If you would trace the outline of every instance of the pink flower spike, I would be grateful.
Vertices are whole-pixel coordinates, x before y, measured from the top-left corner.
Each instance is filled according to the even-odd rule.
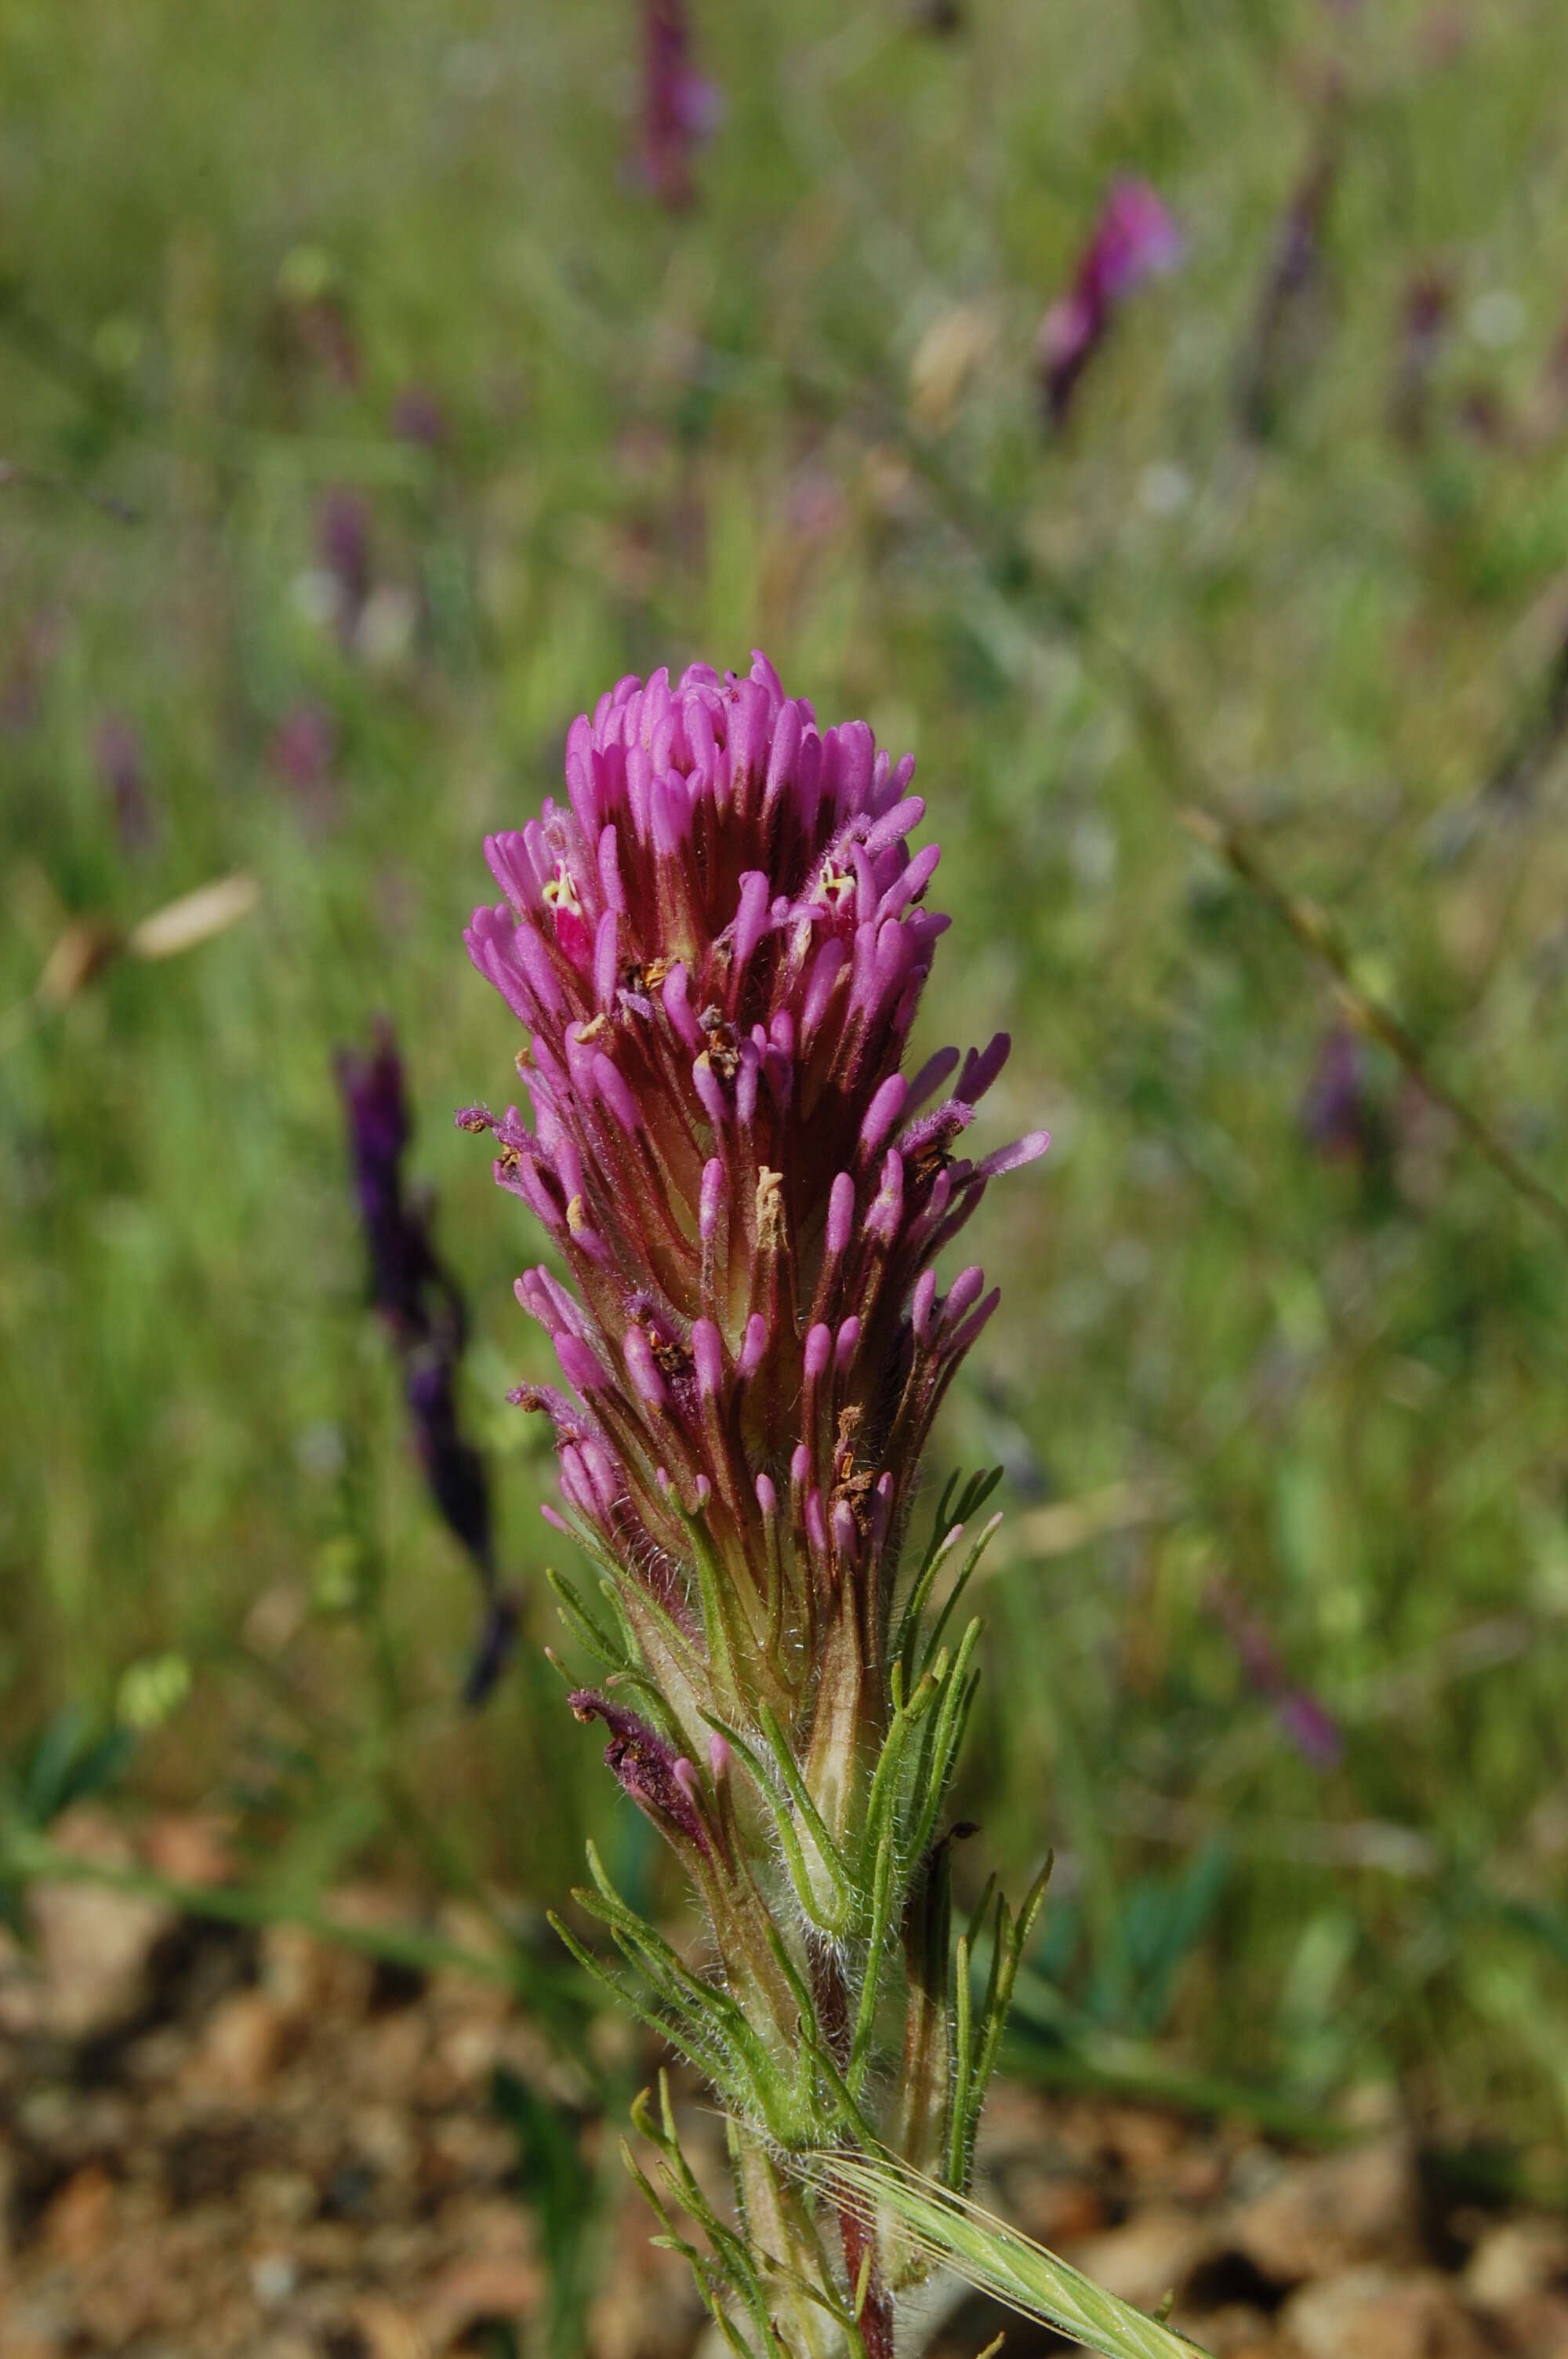
[[[848,956],[845,943],[837,937],[830,937],[820,945],[813,964],[801,1011],[801,1038],[803,1046],[808,1046],[812,1037],[823,1020],[834,985]]]
[[[737,1373],[741,1382],[749,1381],[760,1366],[766,1353],[768,1339],[767,1322],[760,1313],[752,1313],[748,1321],[737,1362]]]
[[[730,1110],[726,1101],[722,1085],[713,1069],[710,1057],[705,1052],[694,1060],[691,1071],[693,1085],[708,1121],[716,1134],[723,1131]]]
[[[943,1323],[950,1327],[961,1320],[982,1292],[984,1285],[984,1270],[979,1265],[967,1266],[955,1279],[946,1298],[943,1308]]]
[[[700,1393],[708,1397],[717,1397],[721,1390],[723,1380],[723,1349],[719,1330],[713,1321],[704,1318],[694,1322],[691,1334],[692,1353]]]
[[[861,1324],[859,1317],[851,1315],[841,1322],[835,1340],[834,1361],[836,1371],[841,1375],[847,1372],[853,1359],[860,1342]]]
[[[911,1321],[915,1337],[923,1346],[928,1346],[932,1339],[932,1315],[937,1283],[935,1268],[927,1267],[916,1283],[912,1301]]]
[[[623,1130],[631,1135],[641,1127],[642,1119],[635,1097],[624,1078],[609,1057],[601,1051],[595,1053],[591,1070],[598,1093]]]
[[[830,1192],[826,1234],[827,1253],[835,1259],[841,1256],[850,1242],[856,1204],[855,1185],[850,1174],[841,1171],[835,1177]]]
[[[742,973],[767,928],[770,909],[769,879],[764,872],[751,870],[741,878],[741,898],[734,921],[731,972],[736,978]]]
[[[839,1500],[832,1509],[831,1528],[834,1551],[842,1565],[853,1565],[858,1560],[860,1549],[860,1535],[853,1510],[846,1500]]]
[[[913,1116],[940,1088],[959,1063],[959,1052],[956,1047],[947,1047],[935,1053],[919,1070],[911,1082],[903,1111],[906,1119]]]
[[[564,1331],[553,1337],[557,1356],[566,1379],[584,1397],[607,1382],[605,1371],[592,1349],[571,1332]]]
[[[623,1353],[628,1373],[638,1395],[650,1408],[663,1412],[670,1407],[668,1390],[655,1360],[647,1336],[641,1327],[633,1325],[627,1331],[623,1343]]]
[[[539,1512],[543,1519],[553,1528],[568,1538],[575,1537],[569,1524],[549,1502],[540,1503]]]
[[[764,1472],[756,1475],[754,1488],[759,1507],[765,1520],[773,1517],[778,1513],[778,1499],[776,1488],[772,1480]]]
[[[965,1058],[961,1076],[953,1093],[957,1098],[972,1105],[978,1103],[997,1079],[1006,1062],[1011,1050],[1011,1036],[1004,1032],[998,1032],[983,1052],[971,1049]]]
[[[980,1161],[976,1168],[976,1177],[985,1180],[1024,1167],[1044,1155],[1050,1144],[1050,1134],[1042,1128],[1027,1134],[1006,1147],[997,1150]]]
[[[902,1074],[894,1073],[882,1083],[874,1095],[861,1125],[860,1138],[860,1148],[868,1161],[877,1154],[902,1112],[908,1093],[908,1084]]]
[[[662,995],[665,1009],[674,1028],[686,1046],[695,1053],[704,1048],[704,1038],[689,1003],[687,973],[684,963],[678,962],[670,968],[664,984]]]
[[[726,1739],[715,1731],[708,1739],[708,1755],[711,1775],[716,1785],[720,1784],[730,1771],[732,1756],[730,1748]]]
[[[831,1357],[833,1346],[832,1331],[823,1322],[811,1327],[806,1337],[804,1351],[804,1369],[807,1381],[816,1382],[825,1374]]]
[[[618,979],[618,919],[613,909],[607,909],[600,918],[595,938],[594,983],[596,1003],[600,1012],[608,1013],[614,1003]]]
[[[698,1223],[700,1236],[706,1240],[713,1237],[723,1208],[727,1190],[725,1169],[720,1158],[712,1158],[705,1164],[700,1185]]]
[[[877,821],[866,838],[865,849],[868,855],[873,857],[890,849],[911,832],[924,820],[925,806],[923,797],[912,796],[901,801]]]
[[[950,1337],[944,1347],[953,1362],[962,1358],[968,1352],[995,1310],[1000,1299],[1000,1288],[993,1288],[968,1318]]]
[[[940,863],[940,846],[931,843],[914,855],[902,874],[884,892],[877,911],[879,920],[898,915],[922,895]]]
[[[620,866],[617,829],[613,823],[605,825],[599,838],[597,862],[601,891],[608,909],[623,914],[627,907]]]

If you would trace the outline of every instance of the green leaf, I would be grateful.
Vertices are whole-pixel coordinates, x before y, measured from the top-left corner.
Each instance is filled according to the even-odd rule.
[[[1024,2316],[1035,2318],[1076,2338],[1105,2359],[1191,2359],[1198,2345],[1109,2293],[1048,2251],[968,2201],[881,2154],[836,2152],[813,2158],[807,2172],[819,2184],[863,2210],[868,2220],[885,2209],[929,2258]]]

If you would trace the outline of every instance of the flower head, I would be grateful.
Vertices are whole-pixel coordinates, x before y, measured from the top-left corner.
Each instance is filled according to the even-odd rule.
[[[990,1179],[1044,1151],[1043,1132],[975,1160],[960,1151],[979,1103],[1006,1060],[1006,1036],[962,1060],[949,1049],[907,1077],[903,1054],[946,918],[925,906],[938,850],[909,848],[925,805],[908,791],[914,759],[893,762],[861,721],[825,728],[759,655],[744,679],[694,665],[678,680],[623,679],[568,735],[568,801],[486,847],[506,903],[475,911],[467,947],[531,1036],[518,1060],[534,1119],[473,1108],[459,1123],[493,1133],[496,1178],[544,1223],[574,1283],[538,1266],[518,1281],[520,1301],[550,1332],[568,1390],[526,1386],[516,1397],[554,1419],[567,1523],[596,1555],[630,1566],[661,1617],[694,1640],[701,1619],[706,1680],[722,1702],[763,1694],[788,1712],[844,1622],[858,1665],[876,1662],[920,1451],[948,1381],[998,1301],[973,1266],[940,1292],[934,1263],[977,1208]]]

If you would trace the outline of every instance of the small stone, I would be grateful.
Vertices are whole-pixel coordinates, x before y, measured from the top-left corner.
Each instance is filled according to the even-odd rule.
[[[1286,2305],[1280,2321],[1304,2359],[1486,2359],[1489,2345],[1459,2300],[1452,2282],[1427,2269],[1403,2274],[1378,2266],[1343,2271],[1301,2288]]]
[[[1416,2258],[1412,2245],[1421,2211],[1412,2151],[1407,2139],[1395,2136],[1346,2152],[1282,2168],[1262,2190],[1231,2212],[1225,2242],[1241,2254],[1272,2284],[1285,2286],[1342,2271],[1361,2261]]]
[[[350,2118],[349,2134],[353,2151],[371,2166],[375,2174],[395,2180],[413,2172],[417,2158],[415,2134],[405,2112],[391,2104],[363,2106]]]
[[[1038,2241],[1054,2249],[1080,2245],[1107,2229],[1106,2204],[1094,2186],[1075,2178],[1021,2171],[1007,2175],[1006,2207],[1009,2216]]]
[[[330,2016],[338,2025],[362,2016],[368,2006],[374,1971],[373,1961],[295,1925],[284,1924],[267,1927],[261,1942],[260,1984],[287,2020],[302,2024]]]
[[[365,2346],[366,2359],[427,2359],[429,2346],[415,2320],[404,2310],[391,2300],[372,2297],[356,2303],[351,2315],[352,2322]]]
[[[1216,2226],[1173,2207],[1161,2204],[1138,2213],[1126,2223],[1075,2246],[1069,2255],[1074,2266],[1120,2299],[1146,2310],[1157,2307],[1168,2292],[1180,2287],[1195,2267],[1218,2250]]]
[[[1529,2296],[1496,2315],[1495,2323],[1504,2338],[1503,2345],[1511,2359],[1563,2359],[1568,2351],[1568,2293],[1545,2290]]]
[[[298,2284],[299,2273],[296,2261],[287,2253],[274,2251],[259,2255],[251,2264],[249,2278],[257,2301],[265,2309],[275,2309],[287,2301]]]
[[[149,1996],[148,1972],[157,1945],[175,1926],[175,1916],[164,1902],[86,1882],[38,1883],[28,1895],[35,1945],[33,1957],[0,1973],[0,2035],[38,2032],[73,2043],[110,2033],[139,2013]],[[130,1846],[110,1822],[85,1810],[67,1813],[52,1830],[56,1848],[93,1864],[123,1870],[135,1864]]]
[[[474,2327],[490,2320],[514,2324],[535,2310],[543,2287],[538,2266],[524,2258],[498,2256],[479,2256],[456,2261],[442,2272],[420,2306],[419,2324],[429,2348],[438,2354],[446,2352]]]
[[[1281,2359],[1281,2347],[1273,2335],[1271,2321],[1267,2313],[1249,2304],[1234,2303],[1206,2313],[1183,2313],[1178,2307],[1170,2322],[1174,2330],[1188,2337],[1211,2359]]]
[[[1568,2226],[1559,2221],[1522,2218],[1490,2229],[1476,2245],[1464,2274],[1465,2297],[1479,2310],[1502,2312],[1559,2281],[1568,2286]]]
[[[210,2017],[190,2068],[190,2078],[201,2087],[232,2095],[254,2098],[262,2093],[285,2060],[292,2044],[293,2022],[270,1992],[254,1987],[235,1992],[222,2001]]]
[[[42,2225],[43,2241],[54,2259],[77,2268],[93,2261],[104,2246],[112,2227],[115,2202],[114,2183],[102,2165],[94,2163],[77,2170],[49,2202]]]
[[[241,2208],[249,2218],[277,2230],[298,2228],[314,2216],[319,2199],[315,2182],[306,2171],[287,2169],[255,2169],[245,2178],[240,2190]]]
[[[228,1880],[234,1868],[230,1842],[232,1821],[217,1812],[170,1813],[154,1821],[146,1830],[143,1846],[148,1864],[160,1874],[178,1883],[197,1886],[218,1886]]]

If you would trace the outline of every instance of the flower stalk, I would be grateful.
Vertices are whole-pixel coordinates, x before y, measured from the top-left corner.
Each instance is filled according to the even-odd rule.
[[[992,1524],[975,1528],[995,1476],[948,1485],[924,1549],[908,1547],[920,1460],[943,1396],[999,1300],[975,1266],[940,1285],[935,1266],[996,1179],[1044,1151],[1043,1131],[973,1160],[960,1150],[1010,1044],[941,1052],[906,1076],[904,1050],[946,919],[926,905],[939,852],[909,848],[925,806],[863,722],[825,728],[758,655],[749,673],[624,679],[568,733],[566,803],[485,847],[505,902],[475,911],[467,947],[528,1036],[516,1060],[532,1115],[470,1107],[459,1125],[492,1138],[495,1178],[544,1223],[555,1253],[516,1288],[552,1340],[563,1383],[520,1386],[514,1398],[553,1422],[562,1503],[544,1512],[596,1569],[597,1583],[550,1574],[567,1627],[601,1675],[569,1697],[577,1719],[603,1726],[611,1771],[677,1854],[708,1913],[713,1964],[698,1973],[619,1896],[594,1853],[579,1906],[603,1927],[631,1974],[618,1974],[562,1926],[568,1947],[711,2081],[731,2118],[741,2231],[710,2223],[697,2278],[737,2349],[888,2359],[896,2296],[928,2267],[896,2219],[835,2201],[785,2161],[830,2150],[892,2155],[961,2193],[1017,1964],[1044,1893],[1043,1877],[1016,1917],[987,1890],[989,1982],[970,1988],[971,1932],[953,1941],[946,1800],[978,1684],[979,1624],[957,1610]],[[673,2200],[695,2218],[669,2135]]]

